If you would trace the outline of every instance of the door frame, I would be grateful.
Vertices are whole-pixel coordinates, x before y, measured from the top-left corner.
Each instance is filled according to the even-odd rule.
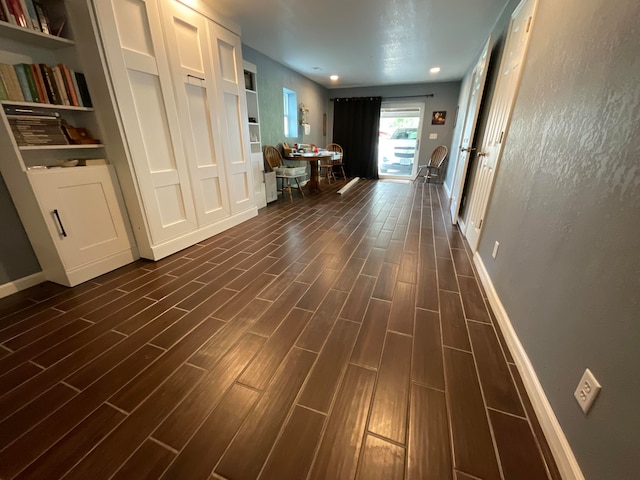
[[[421,139],[422,131],[424,127],[424,116],[426,109],[426,102],[417,99],[405,101],[393,100],[386,101],[383,99],[381,106],[381,119],[382,117],[382,110],[385,108],[419,108],[419,121],[416,140],[416,149],[415,151],[411,174],[409,176],[381,173],[378,166],[379,177],[383,179],[414,180],[416,177],[420,155]]]

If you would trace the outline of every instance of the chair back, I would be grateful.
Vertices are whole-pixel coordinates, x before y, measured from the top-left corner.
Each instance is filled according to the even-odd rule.
[[[278,149],[274,146],[266,145],[263,150],[263,155],[265,159],[269,165],[272,171],[277,167],[283,166],[283,160],[281,155]]]
[[[331,143],[326,146],[325,150],[332,152],[338,153],[340,154],[339,158],[330,160],[332,164],[338,165],[342,164],[343,160],[343,149],[339,144],[333,143]]]
[[[448,149],[445,145],[441,145],[437,147],[432,153],[429,164],[429,167],[437,168],[441,167],[448,154]]]

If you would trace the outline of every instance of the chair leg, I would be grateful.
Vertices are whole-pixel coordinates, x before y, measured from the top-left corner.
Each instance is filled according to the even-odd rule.
[[[304,194],[301,186],[300,185],[298,178],[296,176],[295,180],[297,185],[297,187],[302,197],[304,198]]]
[[[291,187],[290,181],[287,177],[286,181],[287,185],[287,190],[289,194],[291,204],[293,201]]]
[[[347,179],[345,171],[343,165],[340,165],[341,173],[342,171],[343,179],[347,180],[345,179]]]

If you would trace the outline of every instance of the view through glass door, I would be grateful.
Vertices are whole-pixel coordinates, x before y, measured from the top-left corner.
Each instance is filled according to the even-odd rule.
[[[381,106],[381,111],[378,146],[378,170],[381,178],[413,178],[416,174],[419,155],[420,135],[422,129],[423,111],[423,104],[396,104],[385,102]]]

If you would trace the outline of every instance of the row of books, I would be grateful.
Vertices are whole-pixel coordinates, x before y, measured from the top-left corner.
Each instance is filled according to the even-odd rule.
[[[7,118],[17,144],[21,146],[63,145],[69,145],[70,141],[63,128],[61,119],[53,115],[14,115],[8,114]]]
[[[0,20],[25,28],[48,34],[52,34],[59,35],[61,28],[56,28],[56,32],[51,24],[50,19],[45,8],[42,3],[36,0],[0,0]]]
[[[43,64],[29,64],[23,63],[14,65],[0,64],[0,100],[7,100],[73,106],[92,107],[92,103],[85,78],[82,73],[74,71],[62,63],[55,66],[50,66]]]

